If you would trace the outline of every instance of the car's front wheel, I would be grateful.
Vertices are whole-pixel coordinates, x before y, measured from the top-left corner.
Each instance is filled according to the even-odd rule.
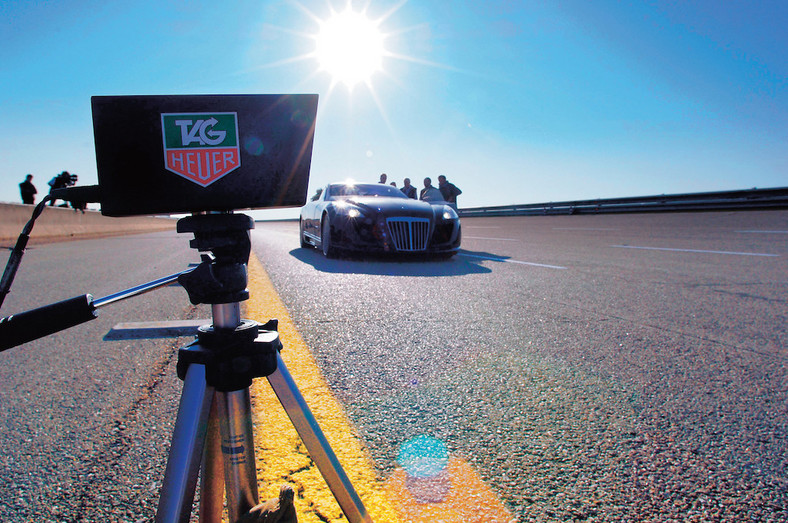
[[[321,227],[321,249],[323,254],[328,258],[332,258],[336,256],[336,248],[332,246],[331,239],[331,228],[329,219],[326,215],[323,219]]]

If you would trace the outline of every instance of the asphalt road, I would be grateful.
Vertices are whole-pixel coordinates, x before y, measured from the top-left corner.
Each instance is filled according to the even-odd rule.
[[[191,307],[182,288],[169,287],[100,309],[97,320],[0,353],[0,522],[95,521],[148,521],[155,511],[181,386],[175,372],[176,351],[186,340],[101,341],[115,323],[210,317],[210,310]],[[188,237],[171,232],[35,245],[28,248],[1,313],[6,316],[87,293],[99,298],[180,271],[200,258],[188,246]],[[0,258],[5,267],[7,251]]]
[[[345,404],[384,476],[393,471],[400,447],[424,434],[444,441],[451,453],[471,463],[520,521],[579,520],[632,520],[788,521],[788,388],[786,334],[788,275],[788,212],[732,213],[485,218],[463,220],[463,251],[451,261],[327,260],[314,251],[299,248],[296,223],[259,224],[253,235],[254,247],[308,344],[313,348],[333,390]]]
[[[314,250],[298,248],[297,223],[257,223],[252,244],[305,340],[311,346],[334,393],[341,399],[384,479],[395,470],[399,450],[424,435],[442,440],[453,456],[470,464],[519,521],[632,520],[788,521],[788,389],[786,335],[788,271],[788,212],[734,213],[463,219],[463,251],[452,260],[325,259]],[[0,521],[147,521],[154,510],[180,387],[174,372],[174,352],[184,341],[104,342],[100,338],[118,322],[208,317],[207,308],[189,306],[182,289],[167,288],[105,308],[94,322],[0,353]],[[40,245],[29,249],[1,316],[89,292],[99,297],[182,269],[197,258],[182,234],[156,234]]]

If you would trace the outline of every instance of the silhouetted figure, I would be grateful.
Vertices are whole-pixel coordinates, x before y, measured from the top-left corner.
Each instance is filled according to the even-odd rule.
[[[297,514],[293,504],[294,496],[294,491],[292,487],[288,485],[281,485],[278,498],[270,499],[256,506],[238,519],[236,523],[297,523]]]
[[[35,196],[37,193],[36,187],[32,184],[33,174],[27,174],[25,180],[19,184],[21,196],[23,204],[28,204],[33,205],[35,202]]]
[[[463,192],[453,184],[449,182],[443,174],[438,177],[439,185],[439,189],[442,195],[444,200],[450,204],[456,211],[457,207],[457,197]]]
[[[387,182],[387,175],[386,173],[382,173],[380,176],[379,183],[384,184]]]
[[[443,201],[443,197],[441,193],[438,189],[431,185],[431,179],[428,177],[424,179],[424,188],[420,192],[420,200],[427,201]]]
[[[404,178],[404,184],[401,190],[404,194],[410,198],[415,199],[417,198],[417,190],[415,186],[411,185],[411,182],[409,178]]]
[[[395,188],[397,187],[396,182],[392,181],[390,184],[391,186]]]
[[[63,171],[63,172],[51,179],[48,183],[50,187],[50,193],[51,195],[53,190],[75,185],[77,181],[77,175],[71,174],[67,171]],[[50,202],[49,206],[53,206],[55,203],[57,201],[53,198]],[[60,206],[67,206],[67,203],[64,204]]]

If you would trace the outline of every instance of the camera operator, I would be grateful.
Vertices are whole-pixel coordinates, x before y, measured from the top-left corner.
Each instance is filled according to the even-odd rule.
[[[71,174],[67,171],[64,171],[51,179],[48,183],[50,187],[50,195],[53,190],[75,185],[77,181],[78,177],[76,174]],[[50,206],[54,206],[56,200],[52,199],[49,204]],[[65,203],[60,206],[68,206],[67,202],[63,202]]]

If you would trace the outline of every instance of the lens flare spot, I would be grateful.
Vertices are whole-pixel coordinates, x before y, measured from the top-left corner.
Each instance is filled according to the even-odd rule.
[[[397,460],[399,464],[405,472],[405,486],[412,497],[420,503],[440,503],[445,499],[451,488],[451,480],[446,470],[449,459],[449,453],[445,444],[440,440],[425,435],[421,435],[404,443],[400,449]]]
[[[445,468],[449,458],[449,453],[446,444],[438,439],[426,435],[422,435],[408,441],[401,446],[397,461],[407,473],[409,476],[422,478],[436,476],[440,474]]]
[[[265,149],[264,145],[262,141],[259,137],[255,136],[247,136],[244,141],[243,146],[245,151],[249,154],[255,156],[259,156],[263,153]]]

